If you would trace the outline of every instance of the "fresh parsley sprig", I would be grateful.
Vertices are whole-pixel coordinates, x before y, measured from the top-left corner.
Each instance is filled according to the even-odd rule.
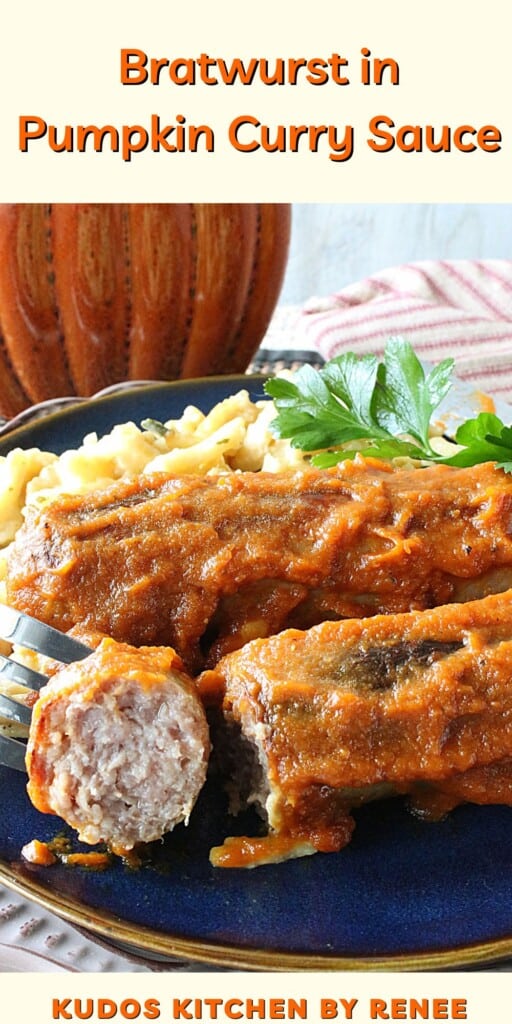
[[[468,420],[459,427],[455,435],[455,441],[462,449],[451,457],[443,461],[448,464],[461,467],[475,465],[482,462],[495,461],[498,467],[508,473],[512,473],[512,427],[506,426],[498,416],[488,413],[480,413],[476,418]]]
[[[277,415],[271,426],[276,437],[290,439],[292,446],[312,454],[311,462],[323,468],[354,457],[359,447],[368,456],[389,460],[399,457],[406,457],[428,463],[443,463],[456,466],[469,466],[491,460],[507,472],[512,472],[512,427],[507,426],[494,414],[484,413],[463,423],[457,430],[454,440],[458,448],[454,455],[436,453],[431,443],[431,417],[452,386],[453,359],[445,359],[427,374],[411,345],[400,337],[393,337],[387,342],[382,363],[373,355],[358,356],[349,352],[330,360],[320,371],[306,365],[295,373],[293,380],[274,378],[266,382],[265,392],[274,399]]]

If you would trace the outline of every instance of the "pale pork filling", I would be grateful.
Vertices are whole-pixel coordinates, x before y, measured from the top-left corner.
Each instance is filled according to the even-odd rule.
[[[179,683],[166,682],[165,687],[144,690],[135,681],[112,680],[90,703],[79,691],[71,694],[68,702],[56,702],[50,710],[48,725],[48,798],[53,810],[75,828],[83,841],[92,844],[103,841],[115,848],[129,850],[137,843],[155,840],[188,817],[205,779],[204,731],[196,705]]]

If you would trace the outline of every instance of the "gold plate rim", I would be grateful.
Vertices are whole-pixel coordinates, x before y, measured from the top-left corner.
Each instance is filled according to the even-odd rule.
[[[340,954],[314,954],[210,943],[161,932],[131,923],[101,910],[97,910],[64,895],[51,893],[41,884],[29,878],[22,877],[10,866],[0,860],[0,880],[16,893],[33,901],[72,924],[105,940],[128,947],[126,951],[136,956],[184,959],[207,965],[239,970],[265,971],[428,971],[477,967],[496,963],[512,955],[512,937],[451,949],[392,955],[388,957],[347,957]]]

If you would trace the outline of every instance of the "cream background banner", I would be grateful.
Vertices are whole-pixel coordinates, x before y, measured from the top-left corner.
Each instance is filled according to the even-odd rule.
[[[261,0],[256,9],[232,0],[193,0],[178,7],[166,0],[111,2],[93,0],[81,7],[62,0],[29,0],[9,8],[0,73],[2,100],[0,155],[2,169],[0,199],[8,201],[242,201],[365,201],[508,202],[512,191],[512,130],[510,112],[510,6],[502,0],[490,0],[484,5],[471,0],[433,0],[426,6],[406,0],[320,1],[304,7],[291,0]],[[302,76],[298,85],[267,86],[255,79],[252,85],[173,85],[164,73],[160,85],[121,85],[120,50],[138,48],[154,58],[197,58],[202,52],[230,63],[235,57],[285,58],[328,59],[335,52],[348,59],[349,85],[311,85]],[[27,152],[19,152],[19,117],[38,117],[55,127],[61,143],[66,125],[148,126],[154,114],[162,124],[209,125],[214,133],[214,152],[136,152],[128,162],[105,141],[102,152],[55,152],[48,147],[48,136],[29,143]],[[369,120],[384,114],[396,124],[449,125],[497,126],[502,136],[500,152],[448,152],[373,152],[367,144]],[[275,134],[276,125],[334,126],[340,139],[346,126],[354,127],[353,156],[345,161],[331,160],[327,133],[319,137],[317,153],[304,148],[305,134],[297,152],[237,152],[228,140],[228,126],[240,115],[250,115]],[[375,57],[396,59],[400,73],[399,84],[362,85],[360,69],[362,47]],[[258,142],[260,130],[246,125],[239,134],[244,144]]]

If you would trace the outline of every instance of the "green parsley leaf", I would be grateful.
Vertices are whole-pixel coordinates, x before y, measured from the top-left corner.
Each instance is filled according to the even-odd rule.
[[[468,467],[490,460],[507,473],[512,473],[512,426],[507,426],[494,414],[482,413],[460,425],[454,439],[459,449],[453,454],[438,454],[430,444],[430,426],[433,413],[450,389],[454,361],[446,358],[427,374],[410,344],[399,337],[391,337],[387,343],[382,363],[373,355],[357,356],[352,352],[345,353],[328,362],[320,371],[304,365],[295,375],[293,381],[277,378],[269,380],[265,386],[266,393],[274,399],[277,415],[271,426],[276,437],[289,438],[292,445],[310,454],[314,465],[324,468],[355,457],[359,449],[364,455],[387,460],[406,457],[423,462]]]
[[[383,362],[371,355],[358,356],[351,352],[345,353],[328,362],[320,371],[304,365],[294,376],[293,381],[275,378],[265,384],[265,392],[274,399],[277,415],[271,426],[277,437],[290,439],[293,446],[310,453],[339,447],[349,442],[366,441],[373,445],[371,453],[383,458],[392,458],[406,451],[404,445],[414,446],[406,452],[415,458],[425,459],[434,456],[429,441],[429,426],[432,413],[449,389],[453,360],[444,360],[427,375],[409,343],[399,338],[391,338],[386,347]],[[353,456],[342,450],[337,452],[334,462]],[[320,464],[334,464],[331,455],[328,461],[323,456]]]
[[[376,356],[368,355],[358,357],[353,353],[349,352],[341,356],[335,358],[326,364],[322,371],[322,376],[327,386],[337,399],[345,405],[357,418],[360,423],[371,428],[372,436],[385,436],[386,431],[381,429],[375,417],[372,406],[379,364]]]
[[[512,426],[507,426],[494,414],[482,413],[460,425],[454,439],[459,449],[453,454],[438,454],[430,444],[430,427],[432,415],[451,387],[453,360],[445,359],[427,374],[410,344],[399,337],[393,337],[387,342],[382,363],[369,354],[359,357],[349,351],[328,362],[320,371],[304,365],[295,375],[293,381],[277,378],[269,380],[265,386],[266,393],[274,399],[277,415],[271,426],[276,436],[290,439],[292,445],[312,455],[311,461],[316,466],[325,468],[355,457],[359,450],[366,456],[389,460],[406,457],[423,462],[465,467],[491,461],[507,473],[512,473]]]
[[[379,366],[377,391],[375,396],[376,412],[379,423],[386,427],[390,434],[405,434],[413,437],[426,452],[432,452],[429,437],[429,430],[432,414],[450,389],[453,360],[447,359],[436,366],[426,378],[424,369],[409,343],[397,337],[393,337],[387,343],[384,355],[384,362]]]
[[[512,470],[506,466],[512,461],[512,428],[504,425],[500,418],[493,414],[487,413],[480,413],[476,418],[468,420],[459,427],[455,436],[456,443],[463,446],[459,452],[443,461],[447,464],[460,467],[469,467],[483,462],[496,461],[499,467],[508,472]]]
[[[361,397],[363,409],[365,401],[362,397],[360,380],[344,401],[330,386],[323,373],[306,364],[295,373],[293,382],[279,378],[271,379],[265,383],[265,392],[275,400],[278,416],[272,425],[278,437],[291,439],[292,446],[310,452],[342,444],[349,441],[384,435],[376,423],[370,430],[360,416],[357,400]],[[346,383],[339,378],[339,393],[343,391]]]

